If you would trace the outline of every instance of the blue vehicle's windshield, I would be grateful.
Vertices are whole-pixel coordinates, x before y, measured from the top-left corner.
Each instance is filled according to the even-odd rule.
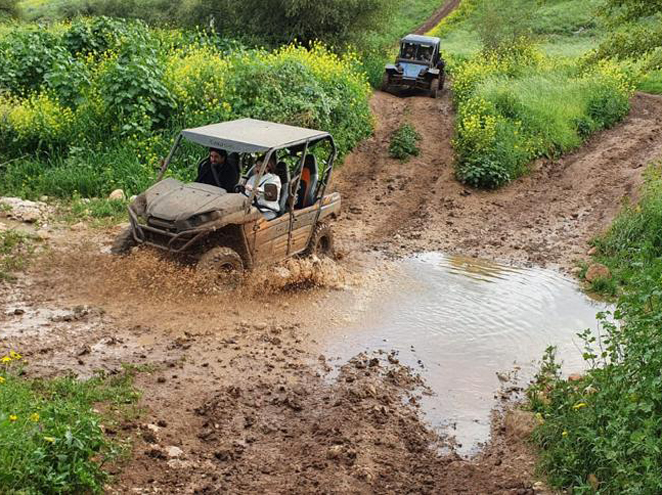
[[[401,44],[400,58],[402,59],[420,62],[428,63],[431,61],[434,49],[433,46],[429,45],[410,43],[405,42]]]

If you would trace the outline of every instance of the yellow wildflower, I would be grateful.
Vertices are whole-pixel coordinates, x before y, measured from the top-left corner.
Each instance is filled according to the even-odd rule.
[[[9,420],[12,422],[15,422],[18,418],[18,416],[13,414],[9,416]]]
[[[0,361],[3,363],[8,363],[12,361],[12,359],[8,356],[3,356]]]
[[[0,384],[2,384],[6,381],[4,377],[0,376]]]
[[[563,438],[564,437],[567,437],[568,433],[568,432],[564,430],[562,433]]]
[[[54,437],[50,437],[46,436],[44,437],[43,437],[45,441],[52,443],[56,442]]]
[[[19,360],[23,357],[18,353],[12,350],[11,352],[10,350],[10,356],[12,359]]]
[[[573,409],[577,410],[582,408],[587,407],[587,404],[582,402],[579,403],[574,405],[573,408]]]
[[[40,418],[40,415],[37,413],[32,413],[30,416],[30,420],[34,422],[38,422]]]

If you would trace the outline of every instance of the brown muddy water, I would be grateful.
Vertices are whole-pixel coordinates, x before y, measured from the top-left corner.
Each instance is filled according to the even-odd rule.
[[[472,454],[489,438],[491,412],[500,402],[498,392],[515,384],[524,385],[533,375],[546,348],[553,344],[566,374],[584,369],[580,348],[582,344],[576,334],[586,328],[597,329],[595,314],[608,308],[606,304],[589,299],[572,280],[555,271],[538,268],[515,268],[484,261],[427,253],[407,260],[384,281],[389,288],[366,302],[358,315],[340,333],[333,332],[320,342],[327,354],[342,363],[359,352],[396,351],[398,360],[420,372],[433,393],[423,395],[421,404],[427,420],[436,428],[455,438],[460,454]],[[517,381],[504,383],[505,375],[517,374]]]

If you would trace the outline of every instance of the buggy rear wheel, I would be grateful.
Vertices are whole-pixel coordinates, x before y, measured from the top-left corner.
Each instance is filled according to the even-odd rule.
[[[120,232],[113,242],[110,250],[111,254],[123,256],[128,255],[133,247],[137,246],[137,243],[134,238],[131,227],[127,227]]]
[[[315,255],[319,257],[330,257],[333,255],[334,243],[333,232],[329,224],[323,223],[318,223],[313,232],[307,249],[305,253],[308,256]]]
[[[437,98],[439,94],[440,90],[440,82],[439,78],[435,78],[431,83],[430,88],[430,96],[433,98]]]

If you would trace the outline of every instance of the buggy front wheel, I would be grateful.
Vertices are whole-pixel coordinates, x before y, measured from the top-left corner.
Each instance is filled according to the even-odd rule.
[[[198,271],[211,271],[219,274],[228,273],[241,274],[244,270],[244,264],[239,254],[231,248],[227,247],[217,247],[209,250],[201,256],[197,264]]]
[[[437,98],[439,94],[440,90],[440,81],[437,77],[431,82],[430,89],[430,96],[433,98]]]

